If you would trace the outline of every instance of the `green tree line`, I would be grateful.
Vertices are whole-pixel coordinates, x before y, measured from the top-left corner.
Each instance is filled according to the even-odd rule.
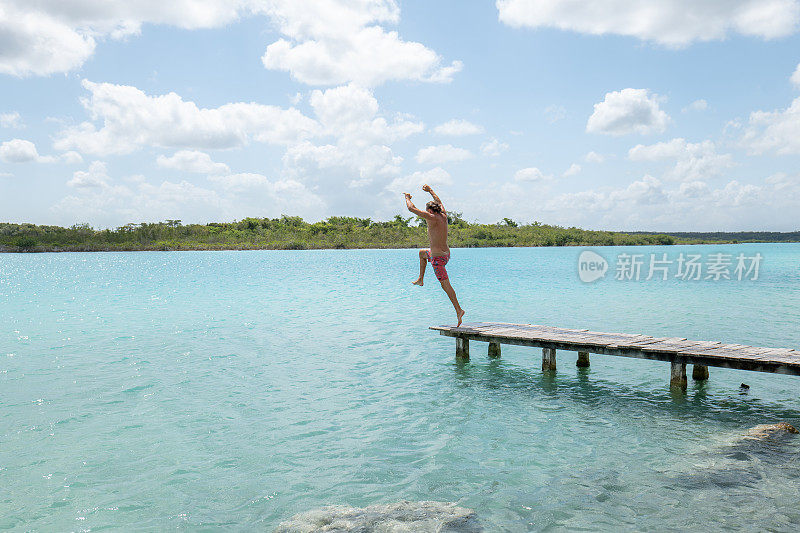
[[[113,229],[95,229],[87,224],[77,224],[68,228],[44,225],[0,223],[0,251],[71,251],[281,249],[410,248],[427,246],[426,229],[420,218],[397,215],[390,221],[376,221],[366,218],[336,216],[319,222],[306,222],[301,217],[284,215],[278,218],[248,218],[228,223],[184,224],[179,220],[150,223],[132,223]],[[724,238],[715,239],[711,233],[704,238],[663,234],[596,231],[538,223],[520,224],[506,217],[497,224],[468,223],[457,213],[450,213],[450,246],[457,247],[595,246],[616,245],[644,245],[731,241]]]

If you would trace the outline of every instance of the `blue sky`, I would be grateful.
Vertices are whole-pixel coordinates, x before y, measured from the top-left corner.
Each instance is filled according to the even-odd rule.
[[[338,214],[387,219],[404,210],[401,193],[407,189],[423,204],[422,183],[431,183],[451,210],[462,212],[465,219],[493,223],[505,217],[595,229],[696,231],[797,230],[800,201],[800,0],[621,1],[505,0],[494,2],[359,0],[178,0],[171,2],[107,0],[0,0],[0,221],[105,227],[171,218],[197,223],[289,214],[315,220]]]

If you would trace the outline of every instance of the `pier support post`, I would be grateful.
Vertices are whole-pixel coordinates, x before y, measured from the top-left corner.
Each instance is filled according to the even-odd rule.
[[[456,337],[456,358],[462,360],[469,360],[469,339],[461,337]]]
[[[542,371],[556,371],[556,350],[551,348],[543,348],[542,367]]]
[[[488,357],[493,358],[499,358],[501,355],[501,350],[500,343],[494,342],[490,342],[488,345]]]
[[[578,358],[576,364],[577,367],[582,368],[587,368],[590,366],[589,353],[587,352],[578,352]]]
[[[686,363],[671,362],[671,372],[670,387],[674,389],[686,390],[687,386]]]
[[[693,380],[696,380],[700,381],[709,379],[709,371],[707,366],[695,364],[694,363],[693,368],[692,376]]]

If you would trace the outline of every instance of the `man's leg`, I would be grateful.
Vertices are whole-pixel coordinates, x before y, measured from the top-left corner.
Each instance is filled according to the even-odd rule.
[[[450,283],[448,278],[440,280],[441,286],[448,296],[450,300],[453,305],[457,315],[458,323],[457,327],[461,325],[463,316],[465,312],[460,306],[456,296],[455,292]]]
[[[423,280],[426,268],[427,260],[427,250],[423,249],[419,251],[419,258],[420,262],[419,275],[418,279],[411,283],[415,285],[423,286]]]

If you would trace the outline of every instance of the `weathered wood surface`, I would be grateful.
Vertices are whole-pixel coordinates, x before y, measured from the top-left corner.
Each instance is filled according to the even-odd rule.
[[[792,349],[759,347],[713,341],[696,341],[675,337],[666,338],[622,333],[608,333],[577,329],[560,328],[542,325],[499,323],[471,323],[460,326],[433,326],[429,329],[438,331],[443,335],[469,340],[538,347],[547,349],[594,353],[665,361],[679,363],[796,375],[800,375],[800,352]]]

